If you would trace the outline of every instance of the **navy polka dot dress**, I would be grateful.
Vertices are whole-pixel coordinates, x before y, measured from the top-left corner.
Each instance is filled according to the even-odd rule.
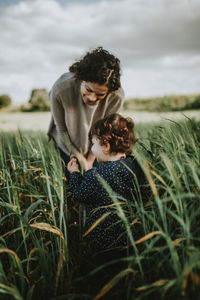
[[[86,216],[85,226],[84,230],[87,231],[101,216],[103,219],[86,237],[93,245],[96,249],[106,249],[115,247],[124,246],[127,244],[127,238],[124,224],[119,215],[119,209],[117,211],[114,199],[124,203],[119,206],[125,211],[126,202],[133,202],[135,198],[138,201],[146,201],[150,195],[150,189],[143,171],[135,158],[131,156],[123,157],[120,160],[97,163],[96,166],[89,170],[82,176],[80,172],[74,172],[70,174],[69,182],[70,190],[74,196],[74,200],[84,204]],[[111,188],[113,192],[109,194],[102,181],[104,181]],[[140,193],[138,193],[138,188],[136,184],[136,180],[139,185]],[[112,195],[118,195],[117,198]],[[125,198],[128,201],[124,201]]]

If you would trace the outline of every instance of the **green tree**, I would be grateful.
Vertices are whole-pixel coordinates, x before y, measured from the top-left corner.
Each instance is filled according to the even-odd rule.
[[[48,93],[46,89],[33,89],[31,93],[31,94],[30,98],[28,102],[30,106],[30,111],[49,111],[50,109],[50,105],[49,100]]]
[[[11,105],[12,101],[10,97],[11,96],[9,96],[5,94],[1,95],[0,96],[0,109],[8,106]]]

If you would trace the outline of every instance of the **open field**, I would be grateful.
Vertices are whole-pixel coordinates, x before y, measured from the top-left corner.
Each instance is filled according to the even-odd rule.
[[[113,299],[120,300],[153,300],[157,299],[168,300],[185,300],[200,299],[200,142],[200,123],[186,118],[184,121],[150,124],[140,123],[137,127],[137,132],[139,139],[134,151],[145,171],[152,190],[152,198],[146,203],[134,198],[130,205],[129,214],[124,218],[121,213],[120,206],[116,208],[116,213],[123,217],[121,221],[126,225],[125,229],[132,242],[123,257],[124,261],[123,267],[115,269],[116,260],[111,259],[106,270],[104,266],[98,266],[94,258],[94,253],[86,244],[82,236],[78,207],[74,204],[67,208],[66,204],[67,184],[62,175],[61,162],[52,143],[48,143],[46,133],[39,131],[27,132],[23,131],[15,132],[0,132],[0,286],[0,300],[96,300],[100,299],[107,300]],[[48,122],[49,114],[40,114],[46,117]],[[24,114],[29,117],[36,115]],[[36,120],[33,130],[37,124]]]
[[[19,129],[24,130],[38,130],[47,131],[50,120],[50,112],[34,112],[30,113],[10,112],[0,112],[0,130],[3,131],[15,130]],[[166,119],[177,120],[184,120],[186,115],[189,118],[195,118],[196,120],[200,120],[200,110],[190,110],[192,111],[174,112],[157,113],[155,112],[141,112],[125,111],[121,113],[127,116],[129,116],[133,118],[136,124],[145,123],[152,123],[150,122],[157,123],[163,121]]]

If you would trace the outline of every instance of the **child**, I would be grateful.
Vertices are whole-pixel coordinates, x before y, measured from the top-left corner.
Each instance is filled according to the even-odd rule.
[[[97,226],[92,229],[86,237],[96,249],[101,250],[126,245],[127,239],[122,222],[116,213],[116,207],[102,183],[101,178],[108,184],[115,193],[133,203],[133,198],[136,194],[135,190],[134,177],[136,177],[139,184],[141,193],[144,198],[148,198],[150,190],[144,173],[135,158],[131,155],[133,147],[136,141],[134,130],[134,124],[132,120],[124,117],[116,113],[108,116],[96,122],[91,129],[89,136],[92,145],[91,150],[97,160],[96,166],[89,170],[82,176],[79,169],[76,158],[74,158],[69,162],[67,167],[70,174],[69,183],[70,189],[74,197],[74,200],[85,204],[86,215],[85,232],[100,218],[106,213],[109,213]]]

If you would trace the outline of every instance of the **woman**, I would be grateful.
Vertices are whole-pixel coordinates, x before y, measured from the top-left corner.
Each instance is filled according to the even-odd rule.
[[[50,92],[50,101],[52,116],[48,132],[49,137],[53,138],[58,147],[61,157],[65,163],[65,168],[73,155],[76,156],[86,170],[90,169],[93,165],[95,157],[90,150],[90,143],[88,138],[88,134],[93,124],[97,121],[112,113],[118,112],[122,106],[124,98],[124,92],[121,87],[120,78],[120,60],[101,47],[98,47],[70,66],[68,73],[64,73],[54,84]],[[66,177],[70,176],[66,167]]]

